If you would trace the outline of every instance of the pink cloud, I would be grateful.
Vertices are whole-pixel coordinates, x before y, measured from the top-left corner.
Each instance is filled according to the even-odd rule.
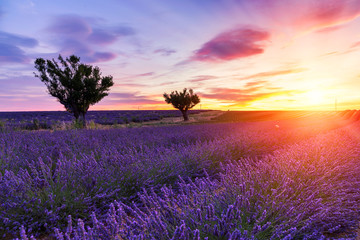
[[[360,47],[360,41],[359,41],[355,43],[350,47],[352,48],[356,48]]]
[[[324,1],[320,1],[316,2],[315,6],[310,5],[309,10],[313,9],[309,13],[310,20],[311,20],[310,24],[313,24],[313,28],[326,28],[344,23],[354,19],[360,15],[360,2],[357,0],[341,0],[343,1],[335,0],[328,0]],[[300,24],[303,21],[306,26],[307,20],[300,20]]]
[[[267,83],[269,82],[265,81],[259,80],[261,81],[256,81],[248,82],[245,84],[245,88],[246,87],[248,88],[257,86],[266,84]]]
[[[248,57],[253,55],[260,54],[264,52],[264,48],[263,41],[270,39],[270,35],[267,31],[253,29],[248,27],[243,27],[224,32],[217,36],[204,44],[201,48],[197,50],[191,58],[191,60],[200,61],[224,61],[233,60],[239,58]]]
[[[210,75],[199,75],[197,76],[196,76],[189,80],[191,82],[201,82],[214,79],[217,79],[218,77]]]

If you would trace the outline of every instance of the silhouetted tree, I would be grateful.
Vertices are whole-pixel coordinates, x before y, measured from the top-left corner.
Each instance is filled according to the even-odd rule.
[[[192,108],[197,104],[200,102],[200,97],[199,99],[198,95],[194,94],[192,89],[189,89],[189,92],[185,87],[182,92],[175,91],[171,92],[171,94],[164,93],[163,95],[165,99],[165,100],[168,104],[172,104],[174,108],[179,109],[182,113],[185,122],[189,120],[187,111]]]
[[[114,85],[112,76],[108,76],[102,77],[100,70],[98,67],[80,63],[80,58],[74,55],[64,59],[60,54],[58,58],[61,65],[54,59],[50,60],[45,60],[42,58],[37,58],[35,61],[35,68],[38,70],[39,74],[34,73],[46,86],[50,95],[57,98],[59,102],[63,105],[67,111],[73,114],[77,122],[80,115],[82,115],[83,121],[83,126],[86,127],[86,122],[85,115],[91,105],[93,105],[108,95],[109,88]]]

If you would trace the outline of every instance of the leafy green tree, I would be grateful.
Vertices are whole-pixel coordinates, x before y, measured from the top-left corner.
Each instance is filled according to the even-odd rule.
[[[165,100],[168,104],[172,104],[174,108],[179,109],[183,115],[184,121],[188,121],[189,120],[188,115],[188,110],[192,108],[201,101],[198,95],[194,94],[192,89],[189,89],[189,92],[185,87],[182,92],[174,91],[173,90],[170,94],[164,93],[163,95],[165,99]]]
[[[86,122],[85,115],[90,107],[108,95],[109,88],[114,85],[112,76],[108,76],[102,77],[100,70],[98,67],[80,63],[80,58],[74,55],[64,59],[60,54],[58,58],[60,65],[55,59],[49,60],[45,60],[42,58],[37,58],[35,61],[35,67],[38,71],[38,74],[34,73],[46,86],[49,94],[57,99],[65,108],[69,112],[73,114],[77,122],[81,114],[83,121],[83,126],[86,127]]]

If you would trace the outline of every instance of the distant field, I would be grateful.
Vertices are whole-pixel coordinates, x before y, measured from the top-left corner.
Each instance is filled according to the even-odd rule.
[[[26,238],[32,235],[37,239],[175,239],[261,239],[356,239],[360,217],[360,134],[360,121],[356,121],[359,111],[345,112],[232,112],[216,113],[217,117],[208,123],[184,124],[130,128],[89,129],[56,131],[0,131],[0,235],[3,239]]]
[[[59,127],[63,124],[70,123],[74,120],[73,114],[63,111],[45,111],[43,112],[0,112],[0,120],[3,125],[10,128],[21,129],[35,129],[33,128],[49,129]],[[86,115],[87,121],[103,125],[109,125],[124,124],[134,122],[136,123],[160,120],[164,118],[175,117],[181,117],[182,115],[180,111],[176,110],[149,110],[117,111],[89,111]],[[190,110],[188,114],[195,114],[207,111],[205,110]],[[34,126],[36,124],[39,126]]]
[[[341,119],[345,120],[347,119],[360,120],[360,110],[347,110],[345,111],[285,111],[229,111],[225,112],[221,115],[212,120],[218,121],[225,122],[252,121],[262,121],[285,120],[290,120],[316,119]]]
[[[360,120],[360,111],[354,110],[340,111],[336,112],[332,111],[254,111],[228,111],[224,112],[207,110],[190,110],[188,114],[193,115],[202,113],[210,117],[202,117],[193,119],[190,123],[199,122],[199,123],[210,122],[247,122],[270,121],[280,121],[284,127],[287,119],[292,124],[298,124],[302,125],[311,123],[313,124],[317,121],[335,121],[337,124],[340,121],[355,121]],[[63,111],[47,111],[43,112],[0,112],[0,128],[32,130],[45,129],[64,129],[63,125],[68,125],[74,121],[74,117],[70,113]],[[169,118],[176,118],[182,119],[181,111],[176,110],[135,110],[131,111],[89,111],[87,114],[87,121],[97,124],[111,126],[132,123],[141,123],[158,121]],[[205,113],[210,111],[210,115]]]

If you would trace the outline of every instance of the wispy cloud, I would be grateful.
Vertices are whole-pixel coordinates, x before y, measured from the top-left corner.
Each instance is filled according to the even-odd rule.
[[[188,81],[193,82],[201,82],[209,80],[215,79],[219,78],[217,76],[209,75],[197,75],[199,76],[194,76],[193,78]]]
[[[164,86],[171,85],[179,82],[171,81],[170,81],[168,82],[164,82],[159,84],[159,86]]]
[[[271,97],[275,96],[284,95],[291,95],[297,91],[285,90],[272,91],[262,92],[258,92],[259,88],[255,87],[256,88],[240,89],[218,88],[214,88],[208,89],[210,93],[201,93],[201,97],[217,100],[221,102],[230,103],[240,105],[246,105],[252,102]]]
[[[108,103],[117,104],[115,103],[137,104],[156,104],[163,103],[163,101],[161,101],[155,100],[146,96],[139,94],[139,92],[123,92],[119,93],[110,93],[108,97],[105,101]]]
[[[247,76],[238,78],[236,79],[243,80],[258,78],[272,77],[282,75],[292,74],[302,72],[306,70],[305,68],[293,68],[295,69],[280,70],[276,71],[272,71],[262,72]]]
[[[155,75],[155,72],[148,72],[144,73],[135,75],[135,77],[144,77],[151,76]]]
[[[166,48],[159,48],[161,49],[156,49],[154,52],[154,53],[159,54],[163,56],[169,56],[177,52],[175,51],[177,50]]]
[[[360,47],[360,41],[356,42],[350,46],[352,47],[350,48],[356,48]]]
[[[148,86],[149,85],[134,83],[117,83],[113,85],[115,86],[113,87],[120,87],[135,88],[140,88]]]
[[[247,82],[245,85],[246,88],[248,88],[261,85],[266,85],[264,84],[268,83],[268,81],[259,80],[257,81]]]
[[[343,25],[335,25],[337,26],[333,26],[322,28],[321,28],[315,32],[319,33],[328,33],[333,32],[339,30],[343,28]]]

